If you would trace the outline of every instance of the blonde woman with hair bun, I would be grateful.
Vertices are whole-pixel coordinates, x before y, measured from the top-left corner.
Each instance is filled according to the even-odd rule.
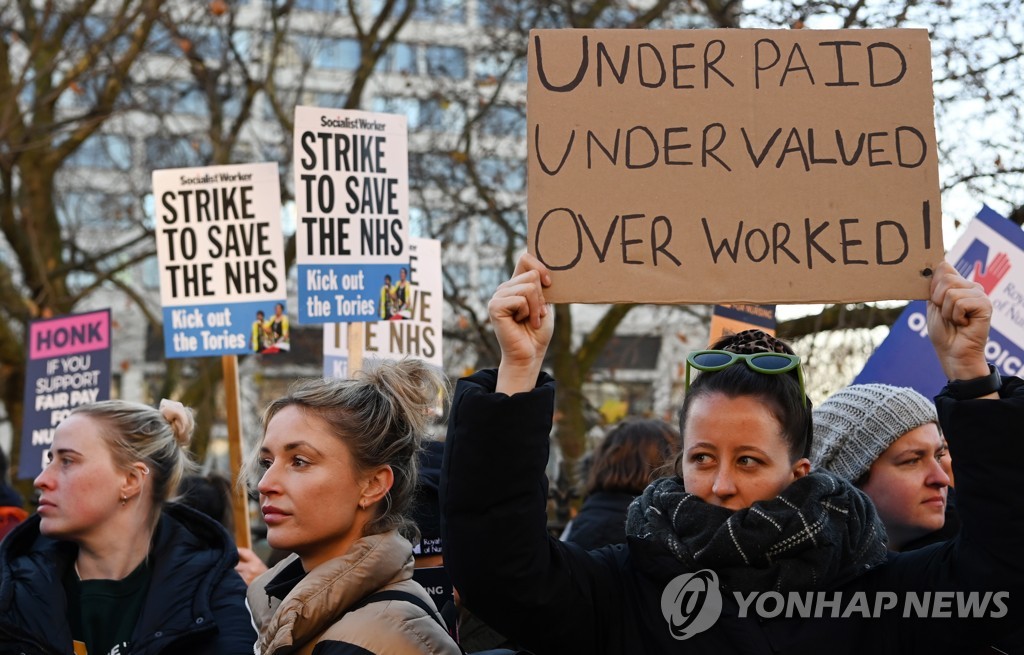
[[[257,453],[260,502],[271,547],[295,553],[249,585],[248,600],[260,636],[255,651],[264,655],[295,654],[338,655],[348,653],[402,655],[421,653],[456,655],[460,652],[427,592],[412,579],[414,565],[412,542],[419,542],[416,527],[408,516],[417,481],[417,452],[445,385],[441,375],[417,360],[384,363],[349,380],[321,379],[298,382],[286,396],[271,403],[264,415],[264,434]]]
[[[118,399],[78,407],[56,428],[45,468],[33,483],[39,492],[38,511],[9,535],[0,548],[0,651],[38,654],[153,655],[187,652],[191,655],[239,655],[251,653],[255,635],[244,601],[245,585],[234,569],[238,555],[229,534],[214,520],[172,501],[183,476],[194,468],[187,450],[195,426],[191,412],[179,402],[163,400],[159,409]]]

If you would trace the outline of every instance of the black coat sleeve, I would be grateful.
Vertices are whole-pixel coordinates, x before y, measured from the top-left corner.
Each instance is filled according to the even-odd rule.
[[[976,598],[985,609],[977,618],[966,618],[953,602],[948,615],[952,620],[917,619],[917,610],[907,610],[911,619],[900,619],[894,626],[899,635],[901,653],[974,652],[994,642],[1021,624],[1024,592],[1024,499],[1019,453],[1024,449],[1024,382],[1014,377],[1003,384],[1000,400],[956,400],[943,393],[936,397],[938,416],[952,456],[961,531],[953,540],[894,555],[875,581],[878,587],[899,592],[925,598],[942,592],[958,594],[953,598]]]
[[[554,380],[543,374],[534,390],[512,396],[494,392],[496,371],[482,371],[458,383],[451,412],[440,492],[445,565],[466,607],[502,634],[535,653],[601,653],[606,642],[607,621],[596,620],[600,616],[622,616],[616,604],[622,596],[613,559],[602,550],[591,554],[573,545],[566,545],[548,535],[546,524],[547,483],[545,474],[554,406]]]
[[[955,400],[943,392],[935,398],[940,424],[950,445],[957,495],[958,511],[962,521],[960,537],[961,546],[971,553],[973,563],[986,563],[973,571],[991,587],[1009,581],[1024,582],[1024,486],[1021,482],[1022,470],[1020,455],[1024,450],[1024,380],[1015,377],[1006,379],[1000,391],[1000,399]]]

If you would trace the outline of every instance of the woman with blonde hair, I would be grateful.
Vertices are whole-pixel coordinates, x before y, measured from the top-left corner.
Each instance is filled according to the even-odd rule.
[[[244,601],[245,585],[234,569],[238,556],[229,536],[217,522],[186,507],[170,502],[184,474],[192,467],[187,450],[195,424],[189,410],[177,402],[163,400],[159,409],[114,399],[76,408],[55,430],[47,465],[34,482],[39,494],[38,512],[10,534],[0,547],[0,652],[90,655],[180,653],[186,646],[190,655],[250,654],[255,637]]]
[[[416,527],[407,516],[416,486],[416,455],[445,385],[441,375],[417,360],[405,360],[358,373],[356,379],[317,379],[298,382],[286,396],[271,403],[264,415],[264,435],[258,450],[260,502],[270,546],[295,553],[252,582],[247,595],[260,636],[255,650],[263,654],[420,653],[459,654],[426,590],[412,580],[414,565],[412,542],[418,542]]]

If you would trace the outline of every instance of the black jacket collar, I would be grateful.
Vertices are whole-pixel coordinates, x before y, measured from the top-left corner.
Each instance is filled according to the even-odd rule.
[[[214,584],[237,560],[235,547],[223,527],[201,513],[177,504],[170,504],[164,508],[154,535],[150,553],[153,574],[148,595],[133,636],[133,653],[160,652],[168,644],[186,635],[193,636],[214,628],[210,599]],[[66,601],[61,579],[78,554],[76,545],[51,539],[39,533],[40,517],[36,513],[20,525],[0,545],[0,644],[22,644],[41,653],[71,653],[71,639],[66,620]]]

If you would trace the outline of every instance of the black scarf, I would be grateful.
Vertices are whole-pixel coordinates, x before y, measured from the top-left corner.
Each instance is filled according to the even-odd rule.
[[[834,588],[886,561],[885,530],[869,498],[844,480],[825,472],[815,472],[793,482],[778,497],[735,511],[706,503],[683,489],[682,480],[676,477],[657,479],[630,505],[626,527],[631,552],[644,570],[666,580],[682,573],[710,569],[716,572],[724,589],[739,591],[802,591]]]

